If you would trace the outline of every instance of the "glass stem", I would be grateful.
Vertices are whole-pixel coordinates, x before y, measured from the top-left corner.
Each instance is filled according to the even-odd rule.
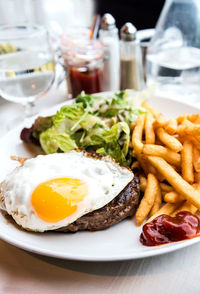
[[[25,104],[25,118],[28,118],[32,116],[33,114],[33,110],[35,105],[34,102],[29,102]]]

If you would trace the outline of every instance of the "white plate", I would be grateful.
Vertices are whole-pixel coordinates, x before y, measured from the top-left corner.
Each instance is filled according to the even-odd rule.
[[[74,234],[54,233],[47,233],[43,234],[26,232],[18,228],[15,224],[8,221],[4,215],[0,213],[0,238],[13,245],[26,250],[44,255],[65,259],[92,261],[110,261],[135,259],[158,255],[173,251],[191,245],[200,241],[200,237],[192,239],[160,246],[156,247],[146,247],[140,244],[139,239],[142,228],[136,226],[134,219],[128,219],[106,230],[97,232],[79,232]],[[19,139],[20,131],[24,126],[23,124],[11,131],[4,137],[0,139],[0,161],[1,165],[0,174],[0,181],[2,181],[7,173],[11,171],[17,164],[9,159],[11,155],[25,156],[31,157],[33,155]],[[199,109],[171,100],[162,98],[153,98],[151,104],[168,117],[173,117],[185,113],[198,113]],[[55,113],[56,109],[60,109],[61,104],[56,107],[52,108],[43,115]]]

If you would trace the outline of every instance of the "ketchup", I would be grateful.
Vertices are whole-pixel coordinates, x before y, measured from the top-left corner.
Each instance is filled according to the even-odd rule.
[[[88,94],[96,93],[99,92],[103,91],[103,74],[102,69],[98,68],[88,69],[90,68],[85,68],[85,71],[79,71],[81,70],[74,67],[70,67],[68,68],[69,72],[69,75],[72,93],[73,97],[76,97],[83,90]]]
[[[154,219],[150,222],[145,224],[143,227],[143,231],[140,236],[140,242],[144,245],[148,246],[152,246],[164,244],[176,241],[179,241],[192,238],[196,236],[200,231],[200,220],[194,215],[187,211],[182,211],[177,213],[175,217],[171,217],[165,214],[159,216]]]

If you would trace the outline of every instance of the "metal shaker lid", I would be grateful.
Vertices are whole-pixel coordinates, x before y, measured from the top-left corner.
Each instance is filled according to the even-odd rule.
[[[136,40],[136,34],[137,30],[135,26],[132,23],[128,22],[126,23],[125,24],[122,28],[121,27],[120,34],[121,40],[126,41],[132,41]]]
[[[113,30],[111,29],[115,28],[115,20],[113,16],[111,14],[107,13],[103,15],[101,22],[101,29],[104,30]]]

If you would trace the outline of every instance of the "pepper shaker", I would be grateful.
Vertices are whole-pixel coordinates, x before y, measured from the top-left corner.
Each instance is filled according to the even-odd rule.
[[[121,38],[120,45],[120,88],[121,90],[125,89],[129,89],[142,90],[144,87],[144,79],[142,63],[142,56],[139,42],[136,38],[136,35],[137,31],[135,27],[132,23],[128,22],[121,28],[120,33],[120,40]]]

